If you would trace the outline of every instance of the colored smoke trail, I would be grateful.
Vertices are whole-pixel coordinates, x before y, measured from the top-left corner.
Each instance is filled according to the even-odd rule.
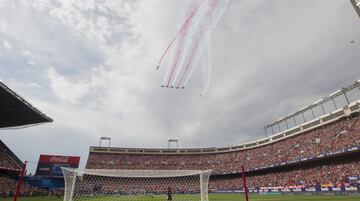
[[[178,38],[179,36],[183,35],[185,31],[187,31],[188,26],[193,18],[197,11],[199,6],[204,2],[206,1],[204,0],[203,0],[201,4],[193,4],[191,5],[189,10],[190,10],[189,14],[186,17],[186,19],[184,23],[178,32],[167,47],[163,54],[162,55],[158,63],[158,67],[161,64],[165,56],[168,52],[174,43]]]
[[[191,70],[184,83],[186,86],[195,68],[198,63],[201,56],[205,48],[211,48],[211,38],[212,33],[221,17],[223,15],[230,0],[212,0],[210,6],[211,4],[210,9],[212,11],[207,13],[206,18],[208,21],[204,24],[206,24],[204,34],[202,38],[203,42],[202,41],[201,46],[199,49],[199,53],[193,62],[194,62],[193,67]],[[211,53],[211,49],[210,50],[206,50],[210,53],[204,59],[208,59],[208,65],[206,69],[208,69],[208,72],[204,72],[203,76],[208,78],[208,80],[204,80],[204,89],[202,93],[202,94],[206,93],[208,87],[210,83],[211,65],[212,56]]]
[[[173,63],[171,64],[172,66],[169,76],[166,77],[168,78],[167,81],[166,86],[169,87],[170,82],[171,82],[176,69],[178,65],[179,61],[183,54],[182,54],[184,50],[187,50],[184,47],[185,40],[184,36],[185,37],[188,31],[188,30],[193,18],[198,10],[199,6],[199,5],[194,4],[196,5],[191,5],[191,8],[188,16],[187,16],[185,21],[183,25],[175,38],[176,40],[177,38],[177,45]],[[170,47],[172,46],[174,39],[170,44],[169,48]]]
[[[212,42],[208,40],[208,38],[211,34],[212,30],[211,27],[211,23],[212,15],[215,9],[219,2],[219,0],[212,0],[214,1],[210,1],[209,9],[205,15],[205,20],[203,20],[203,24],[200,25],[199,33],[199,37],[196,40],[195,47],[194,45],[193,51],[190,56],[189,63],[186,67],[182,77],[179,84],[180,86],[186,75],[187,74],[186,80],[184,84],[184,86],[186,85],[192,74],[195,68],[194,64],[195,65],[197,65],[198,61],[199,60],[204,48],[205,47],[207,43],[211,43]],[[190,68],[191,65],[191,70]]]
[[[198,51],[200,43],[200,39],[196,40],[194,45],[191,50],[190,54],[183,71],[180,80],[177,85],[178,88],[182,86],[185,86],[183,85],[182,85],[186,75],[187,75],[187,74],[189,70],[189,69],[193,63],[194,58],[196,58],[196,54],[200,51]]]
[[[158,66],[166,64],[167,69],[162,86],[174,88],[184,88],[189,81],[200,60],[206,59],[202,62],[207,64],[203,67],[204,85],[204,89],[202,93],[205,93],[210,84],[211,66],[211,33],[215,28],[217,23],[225,11],[230,0],[196,0],[189,6],[188,13],[185,17],[185,21],[178,32],[170,43],[161,57]]]
[[[206,63],[205,65],[202,65],[202,72],[204,76],[203,78],[204,86],[203,91],[199,94],[201,95],[206,93],[210,85],[211,76],[212,58],[212,51],[211,42],[209,42],[208,44],[207,42],[207,47],[205,47],[206,52],[203,53],[205,53]],[[211,39],[211,36],[210,37]]]

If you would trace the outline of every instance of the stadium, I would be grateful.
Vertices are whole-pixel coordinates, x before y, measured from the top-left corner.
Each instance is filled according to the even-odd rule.
[[[106,132],[110,132],[112,126],[120,136],[122,123],[126,124],[126,118],[132,119],[129,111],[133,110],[141,116],[143,108],[137,108],[133,103],[129,104],[132,108],[122,108],[109,104],[127,98],[110,99],[120,91],[115,90],[108,96],[106,89],[116,87],[96,76],[107,73],[108,69],[97,62],[92,69],[91,78],[74,82],[60,73],[51,66],[45,73],[51,83],[49,88],[33,83],[22,83],[10,78],[0,82],[0,130],[1,134],[0,145],[0,201],[165,201],[235,201],[239,200],[254,201],[308,201],[319,200],[354,201],[360,199],[360,80],[344,81],[337,69],[339,78],[329,78],[322,89],[312,91],[303,98],[298,96],[299,89],[295,88],[289,100],[264,107],[284,108],[288,115],[262,126],[260,118],[254,114],[256,125],[263,129],[263,135],[257,134],[255,139],[235,142],[227,146],[179,147],[177,138],[167,136],[168,147],[153,148],[151,143],[163,138],[155,135],[143,136],[133,132],[122,139],[130,139],[120,144],[130,144],[131,139],[147,138],[149,147],[143,146],[115,146],[121,140],[107,136]],[[187,84],[198,61],[202,59],[200,50],[209,51],[205,57],[211,58],[206,40],[225,11],[230,1],[204,0],[189,4],[184,23],[164,52],[157,66],[156,71],[171,63],[172,68],[168,69],[159,90],[176,90],[177,95],[170,98],[182,100],[179,91],[189,90]],[[36,107],[10,86],[32,92],[26,93],[36,97],[36,92],[51,89],[55,94],[40,96],[35,102],[50,111],[49,116]],[[35,52],[21,50],[22,57],[29,57],[28,65],[53,65],[34,56]],[[48,12],[62,20],[73,17],[78,18],[80,12],[73,16],[68,13],[75,9],[64,6],[66,11],[54,9]],[[109,8],[90,6],[83,10],[87,17],[111,10]],[[31,9],[25,6],[25,15],[36,9],[36,16],[50,8],[50,4],[43,5],[31,4]],[[360,1],[350,0],[346,5],[357,12],[352,15],[360,15]],[[298,101],[302,103],[311,101],[312,103],[295,111],[286,104]],[[17,47],[4,40],[3,47],[13,55]],[[56,94],[55,107],[40,100],[48,98]],[[92,43],[97,40],[108,43],[107,38],[90,36]],[[99,24],[108,24],[99,20],[89,26],[93,32]],[[38,52],[52,58],[50,51],[47,47]],[[199,97],[212,97],[206,95],[209,85],[205,86]],[[0,47],[0,61],[5,62],[6,54]],[[113,74],[105,75],[105,80],[109,79],[121,80]],[[261,97],[261,104],[267,104],[268,93]],[[225,128],[220,137],[227,138],[231,136]],[[358,71],[349,71],[350,77],[358,77]],[[94,147],[94,139],[89,136],[100,138],[100,143]],[[178,120],[175,116],[167,117],[171,124]],[[331,94],[328,85],[340,88]],[[0,23],[0,35],[8,27]],[[72,74],[71,66],[61,73]],[[78,30],[86,26],[80,23],[74,25]],[[299,85],[306,85],[310,80],[300,80]],[[141,122],[134,122],[135,128],[142,127]],[[77,134],[79,124],[86,128]],[[101,132],[95,129],[95,124],[101,125]],[[357,41],[351,39],[350,44],[356,47]],[[67,26],[74,26],[72,19],[67,22]],[[240,97],[245,99],[250,95],[246,92]],[[166,110],[172,106],[161,102]],[[27,70],[19,74],[29,77]],[[104,103],[100,96],[111,100]],[[105,115],[115,115],[116,121]],[[98,52],[89,54],[96,59]],[[120,11],[126,12],[132,5]],[[78,51],[82,52],[87,48],[81,47]],[[99,71],[95,70],[96,65],[101,66]],[[252,114],[243,114],[249,119]],[[46,132],[46,137],[37,133]],[[80,35],[81,40],[89,36]],[[349,61],[359,59],[347,57]],[[154,112],[160,116],[163,111]],[[140,84],[142,89],[150,89]],[[140,92],[135,90],[130,92],[136,94]],[[31,137],[23,137],[24,132]],[[70,65],[65,62],[59,62],[63,65]],[[345,82],[346,86],[336,85]],[[111,19],[119,16],[109,15]],[[105,61],[106,65],[114,61]],[[130,41],[139,36],[132,36]],[[89,112],[88,107],[96,112]],[[93,121],[86,121],[89,116]],[[211,142],[204,139],[204,144]],[[50,43],[59,45],[58,41]],[[119,47],[110,46],[112,50]],[[83,57],[91,60],[89,55]],[[34,80],[43,78],[35,76]],[[117,110],[126,111],[120,114]],[[178,109],[169,112],[177,113]],[[121,75],[129,73],[125,70]],[[245,133],[248,137],[253,134]],[[87,74],[80,70],[80,74]],[[24,11],[18,8],[19,13]]]
[[[215,193],[224,192],[243,192],[241,166],[245,164],[249,191],[255,193],[279,193],[312,194],[321,192],[325,194],[340,194],[345,191],[347,194],[359,194],[359,176],[360,172],[359,147],[360,140],[359,131],[360,127],[359,114],[359,101],[354,101],[347,105],[339,106],[341,108],[316,118],[314,111],[314,119],[306,121],[304,116],[304,122],[292,128],[281,129],[280,125],[285,124],[287,120],[296,121],[297,116],[302,117],[304,113],[310,113],[328,102],[346,95],[350,91],[354,90],[359,91],[359,82],[310,106],[271,125],[279,128],[279,132],[269,137],[252,142],[231,147],[188,149],[146,149],[103,147],[90,147],[89,157],[86,165],[86,169],[114,169],[171,170],[183,169],[184,170],[199,169],[203,170],[212,169],[209,185],[209,192]]]
[[[123,148],[96,146],[90,147],[89,155],[86,165],[87,170],[160,170],[178,171],[185,170],[212,170],[208,185],[209,197],[223,195],[220,199],[225,199],[229,194],[231,200],[244,193],[241,167],[245,165],[245,169],[249,195],[308,195],[351,195],[355,200],[360,191],[360,134],[360,104],[359,99],[350,100],[360,95],[360,81],[352,85],[344,88],[287,117],[281,119],[265,128],[275,132],[270,136],[256,141],[229,147],[182,149],[163,149]],[[162,178],[161,174],[154,180],[143,178],[122,180],[116,177],[100,175],[90,173],[81,180],[74,180],[75,191],[81,192],[92,199],[96,200],[96,196],[91,196],[94,185],[100,185],[99,194],[109,195],[118,194],[119,189],[127,190],[139,188],[159,195],[168,185],[176,186],[178,194],[183,195],[199,193],[199,177],[185,178],[184,182],[179,175],[174,177],[175,181]],[[1,142],[1,190],[1,197],[12,197],[14,193],[13,188],[16,184],[17,173],[23,164],[17,157],[5,144]],[[58,187],[51,190],[25,184],[20,191],[20,196],[26,197],[55,195],[63,190]],[[326,113],[325,107],[329,103],[333,104],[334,111]],[[293,127],[289,127],[289,120],[299,123]],[[307,120],[304,116],[309,112],[313,118]],[[323,114],[316,113],[318,107],[323,108]],[[118,200],[126,200],[130,197],[126,196]],[[65,176],[65,186],[69,184]],[[27,123],[31,122],[32,118],[28,118]],[[277,127],[278,132],[274,131],[273,127]],[[283,130],[283,124],[288,126]],[[129,200],[142,198],[137,197]],[[51,119],[45,116],[46,120]],[[301,123],[298,119],[303,119]],[[147,183],[143,187],[142,183]]]

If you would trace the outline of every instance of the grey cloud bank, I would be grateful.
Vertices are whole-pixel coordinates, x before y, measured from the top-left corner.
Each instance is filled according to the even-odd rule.
[[[97,145],[99,136],[112,136],[113,146],[132,147],[166,147],[168,137],[178,137],[183,147],[223,146],[240,143],[262,137],[264,125],[296,110],[354,81],[359,79],[360,21],[349,2],[333,0],[301,1],[268,1],[258,0],[241,1],[233,0],[212,36],[213,59],[211,84],[207,94],[198,96],[202,89],[202,75],[199,67],[185,91],[166,90],[159,87],[164,71],[155,71],[156,63],[165,47],[179,27],[185,7],[182,1],[153,0],[149,1],[108,1],[104,4],[78,0],[73,1],[41,1],[31,4],[19,1],[10,4],[0,1],[0,74],[3,81],[55,120],[52,124],[20,130],[0,131],[0,138],[23,160],[30,160],[33,169],[40,153],[80,155],[83,165],[86,161],[89,145]]]

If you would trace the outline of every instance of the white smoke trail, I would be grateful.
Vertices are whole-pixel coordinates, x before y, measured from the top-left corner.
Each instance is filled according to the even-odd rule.
[[[190,38],[191,33],[192,32],[188,33],[193,29],[188,27],[193,24],[197,24],[193,22],[197,16],[198,11],[201,5],[208,0],[194,0],[190,5],[183,24],[178,32],[174,38],[168,46],[161,58],[158,65],[158,67],[168,52],[171,52],[171,56],[169,61],[167,63],[167,70],[163,82],[162,86],[171,87],[175,86],[176,79],[181,69],[177,67],[183,65],[188,47],[191,43]],[[173,75],[175,69],[175,77]],[[179,47],[184,45],[186,47]],[[170,83],[171,80],[171,85]]]
[[[199,52],[197,51],[199,43],[202,38],[202,35],[201,30],[202,32],[203,15],[206,11],[206,3],[199,7],[197,14],[194,18],[191,24],[189,25],[187,34],[184,38],[187,42],[187,46],[185,50],[183,51],[184,55],[182,63],[182,65],[179,65],[178,72],[177,70],[177,75],[174,79],[174,86],[179,87],[184,87],[183,82],[184,82],[184,78],[187,73],[188,69],[192,63],[193,58],[195,58],[195,55]],[[180,79],[178,80],[179,76],[180,74]]]
[[[188,60],[193,57],[192,54],[193,54],[192,50],[194,45],[198,42],[198,38],[201,38],[200,34],[199,36],[200,25],[202,21],[202,17],[204,12],[206,12],[206,8],[207,2],[209,0],[204,0],[206,1],[198,1],[198,9],[196,14],[193,18],[191,22],[188,26],[187,33],[184,37],[183,40],[185,40],[187,45],[184,50],[183,53],[183,58],[181,64],[178,68],[176,76],[174,77],[173,86],[177,87],[184,87],[183,85],[181,86],[181,84],[184,80],[183,75],[186,74],[186,68],[191,61]],[[178,79],[180,75],[180,79],[178,81]]]
[[[204,76],[203,77],[204,86],[203,91],[199,94],[201,95],[205,94],[207,91],[210,85],[211,76],[212,60],[212,44],[211,42],[207,42],[207,46],[205,48],[206,51],[204,52],[205,54],[205,63],[206,64],[202,65],[202,72]],[[210,38],[211,40],[211,35]]]
[[[204,35],[202,38],[202,42],[200,50],[199,48],[199,53],[195,59],[194,57],[194,62],[192,66],[191,70],[187,77],[185,83],[184,81],[184,86],[186,86],[194,71],[202,53],[207,43],[211,43],[211,35],[221,17],[225,11],[227,6],[230,1],[231,0],[213,0],[209,3],[217,4],[214,10],[207,15],[206,14],[204,15],[205,27]],[[206,83],[204,83],[204,90],[206,93]],[[211,66],[209,66],[208,69],[209,71],[211,70]],[[209,9],[212,9],[209,5]],[[211,65],[211,62],[209,62],[209,65]],[[212,58],[207,58],[210,59]]]
[[[186,59],[186,56],[189,50],[190,45],[191,47],[191,42],[190,37],[185,37],[184,40],[185,45],[183,54],[181,55],[181,59],[179,65],[179,66],[183,66]],[[177,68],[172,84],[172,86],[176,86],[176,83],[177,79],[179,76],[181,72],[182,68]]]
[[[190,79],[199,62],[200,58],[206,60],[201,63],[206,63],[207,67],[203,67],[204,85],[204,89],[202,93],[206,92],[210,84],[211,70],[211,34],[219,20],[225,11],[230,0],[196,0],[192,2],[183,25],[174,39],[169,45],[160,61],[165,57],[166,57],[167,51],[171,52],[171,56],[168,60],[166,73],[164,77],[163,86],[167,87],[182,88],[186,86]],[[204,53],[204,49],[207,49],[206,53]]]

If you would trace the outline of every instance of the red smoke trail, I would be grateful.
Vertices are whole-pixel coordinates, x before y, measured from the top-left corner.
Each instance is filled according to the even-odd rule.
[[[184,38],[188,31],[193,18],[197,12],[199,7],[201,4],[197,5],[196,6],[192,11],[189,16],[185,21],[183,25],[180,30],[179,35],[177,35],[175,39],[178,39],[178,37],[180,41],[178,46],[177,47],[174,63],[173,63],[171,71],[167,82],[166,87],[169,87],[169,85],[173,77],[175,71],[177,67],[180,60],[181,55],[183,51],[184,42]],[[176,40],[174,40],[169,44],[173,45],[171,44]]]
[[[183,48],[184,42],[183,37],[181,37],[181,39],[180,43],[177,47],[175,59],[173,65],[172,63],[172,68],[167,82],[166,87],[169,87],[170,82],[172,79],[172,77],[178,64]]]
[[[189,57],[189,62],[187,64],[183,73],[182,74],[180,81],[177,86],[177,89],[181,85],[192,63],[196,53],[198,50],[200,43],[200,38],[203,34],[204,32],[204,28],[206,27],[202,27],[199,32],[198,37],[196,41],[196,43],[191,52],[190,59]],[[213,0],[211,4],[210,11],[208,11],[207,16],[208,17],[210,17],[214,10],[218,4],[219,0]]]
[[[185,21],[184,23],[178,32],[167,47],[163,54],[162,55],[158,63],[158,67],[159,66],[167,53],[172,46],[173,44],[180,35],[182,35],[185,30],[187,31],[188,26],[193,18],[197,12],[199,7],[206,1],[204,0],[204,1],[194,7],[193,10],[190,11],[189,16],[187,16]]]
[[[195,45],[192,49],[189,60],[186,65],[184,72],[182,74],[180,81],[177,86],[177,88],[179,88],[183,81],[188,70],[192,63],[196,53],[198,50],[198,46],[199,48],[200,42],[198,38]],[[203,31],[201,31],[198,35],[198,37],[199,39],[201,35]]]
[[[176,40],[177,36],[175,36],[166,49],[160,59],[158,63],[158,65],[159,67],[161,63],[166,54],[174,42]]]

